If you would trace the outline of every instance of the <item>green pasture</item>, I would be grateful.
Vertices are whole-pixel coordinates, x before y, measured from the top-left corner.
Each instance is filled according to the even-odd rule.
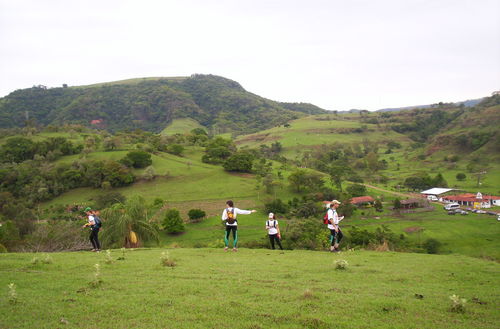
[[[432,255],[358,251],[335,254],[324,252],[255,250],[242,248],[236,253],[215,249],[149,249],[126,250],[123,261],[117,259],[123,256],[120,250],[111,250],[111,263],[107,265],[105,253],[78,252],[50,254],[52,264],[31,264],[34,257],[45,258],[40,254],[21,253],[0,254],[0,328],[259,328],[416,328],[496,328],[500,322],[498,291],[500,265],[494,262],[457,255]],[[452,312],[450,296],[454,294],[466,299],[464,313]],[[160,265],[160,258],[165,251],[174,263],[172,268]],[[7,285],[14,282],[17,297],[13,302]],[[336,270],[335,261],[347,260],[347,269]],[[100,264],[100,275],[95,279],[95,264]]]
[[[188,118],[183,118],[181,119],[175,119],[159,134],[163,135],[167,135],[182,134],[188,133],[192,130],[198,128],[206,129],[196,121],[194,119]]]
[[[241,136],[236,139],[236,143],[240,146],[257,147],[262,144],[269,145],[278,140],[282,145],[284,149],[282,154],[289,157],[295,155],[306,147],[326,145],[336,143],[347,144],[360,143],[365,139],[378,142],[395,140],[404,143],[408,142],[408,138],[391,130],[385,130],[373,124],[366,124],[358,121],[340,120],[330,115],[331,120],[318,120],[325,116],[312,116],[290,121],[290,127],[279,126],[250,135]],[[349,133],[344,132],[343,129],[356,128],[360,128],[366,125],[367,131],[360,133],[349,132]]]
[[[495,216],[484,214],[476,214],[471,212],[467,215],[448,215],[441,205],[435,205],[435,210],[430,212],[403,213],[397,214],[387,209],[383,214],[375,213],[372,209],[358,210],[354,218],[346,218],[342,224],[347,234],[350,227],[354,226],[371,231],[382,225],[386,225],[396,234],[403,234],[416,245],[422,245],[427,239],[432,238],[438,240],[442,245],[439,250],[440,253],[453,253],[477,257],[481,257],[500,260],[500,241],[498,237],[500,233],[500,223]],[[380,218],[375,219],[376,215]]]

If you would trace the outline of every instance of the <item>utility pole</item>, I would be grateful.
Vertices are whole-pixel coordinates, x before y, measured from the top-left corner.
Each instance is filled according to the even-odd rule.
[[[480,184],[480,180],[481,176],[487,173],[486,171],[482,171],[477,173],[472,173],[472,175],[476,175],[477,177],[477,187],[479,187],[481,183]]]

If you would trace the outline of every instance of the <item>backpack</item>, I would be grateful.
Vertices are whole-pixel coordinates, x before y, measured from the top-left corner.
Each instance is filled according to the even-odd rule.
[[[226,209],[227,219],[227,223],[231,224],[235,223],[236,220],[235,215],[235,211],[233,207],[231,211],[230,212],[229,208]]]
[[[329,208],[323,218],[323,223],[326,225],[331,224],[331,222],[328,217],[328,211],[330,210]]]
[[[273,220],[273,224],[272,227],[276,228],[276,220]],[[271,226],[270,223],[272,221],[268,220],[267,222],[267,226]]]
[[[92,216],[94,217],[94,223],[95,221],[94,227],[96,228],[100,228],[102,226],[102,222],[100,218],[96,215]]]

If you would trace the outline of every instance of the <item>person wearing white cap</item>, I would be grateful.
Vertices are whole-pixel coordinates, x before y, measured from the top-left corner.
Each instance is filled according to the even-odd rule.
[[[343,235],[339,227],[339,222],[345,217],[343,216],[339,217],[336,210],[341,203],[337,200],[333,200],[330,205],[330,208],[327,213],[328,217],[328,230],[329,228],[331,233],[330,238],[330,245],[331,243],[330,252],[339,252],[339,244],[343,237]]]
[[[266,222],[266,228],[268,231],[268,233],[272,249],[274,250],[275,248],[275,240],[282,251],[284,249],[283,248],[280,241],[281,237],[278,222],[275,218],[275,216],[273,213],[269,213],[268,219]]]

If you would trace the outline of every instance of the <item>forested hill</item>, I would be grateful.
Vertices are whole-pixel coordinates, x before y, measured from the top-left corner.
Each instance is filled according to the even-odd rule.
[[[325,111],[310,104],[280,103],[266,99],[248,92],[237,82],[222,77],[211,75],[193,75],[185,78],[154,78],[134,79],[86,86],[74,87],[48,88],[40,86],[15,91],[0,100],[0,128],[20,127],[25,125],[28,118],[30,123],[44,126],[71,123],[82,124],[88,126],[93,125],[113,131],[139,128],[150,131],[159,132],[174,119],[190,117],[206,127],[213,128],[217,132],[225,132],[248,133],[282,124],[311,112],[317,113]]]

